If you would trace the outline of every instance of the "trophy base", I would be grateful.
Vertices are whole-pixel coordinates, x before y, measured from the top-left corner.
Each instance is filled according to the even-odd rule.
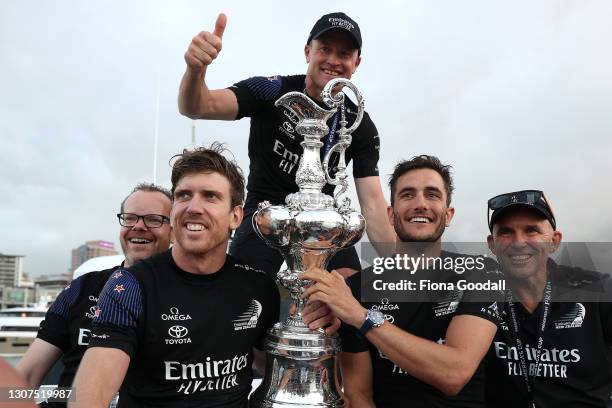
[[[265,344],[265,350],[267,355],[266,372],[262,383],[251,396],[250,407],[264,408],[283,407],[319,407],[342,408],[346,407],[340,385],[338,353],[340,349],[340,341],[337,335],[328,335],[321,331],[313,331],[306,328],[288,323],[278,323],[269,331]]]

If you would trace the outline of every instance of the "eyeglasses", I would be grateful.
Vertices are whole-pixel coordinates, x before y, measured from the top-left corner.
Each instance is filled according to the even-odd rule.
[[[129,213],[119,213],[117,215],[120,225],[126,227],[134,227],[141,218],[146,227],[151,228],[157,228],[161,227],[164,223],[170,221],[168,217],[162,215],[154,214],[140,215]]]
[[[551,207],[542,191],[538,190],[524,190],[515,192],[507,193],[496,196],[488,200],[488,207],[487,216],[488,225],[491,227],[492,216],[495,212],[513,204],[522,204],[532,206],[541,212],[551,223],[554,229],[556,226],[556,221]]]

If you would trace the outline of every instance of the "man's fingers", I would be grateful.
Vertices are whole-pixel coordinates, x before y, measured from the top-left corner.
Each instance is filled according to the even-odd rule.
[[[341,320],[335,317],[331,325],[330,325],[325,329],[325,333],[330,334],[337,332],[341,325]]]
[[[215,25],[214,31],[213,33],[221,39],[225,30],[227,22],[227,18],[225,14],[224,13],[220,13],[216,20]]]
[[[214,53],[214,58],[221,50],[221,42],[220,38],[213,34],[207,32],[203,32],[200,38],[198,38],[199,42],[195,44],[203,51],[211,55]]]
[[[209,44],[204,44],[200,46],[193,43],[188,49],[187,56],[194,58],[201,62],[205,65],[209,65],[214,59],[217,55],[217,51]]]
[[[307,324],[320,318],[327,315],[331,315],[331,310],[325,306],[315,307],[309,309],[305,308],[302,315],[305,322]]]
[[[188,52],[185,55],[185,60],[188,66],[194,68],[200,69],[204,67],[204,65],[202,61],[194,56]]]
[[[319,283],[315,283],[310,286],[306,288],[300,297],[303,298],[309,298],[309,304],[312,304],[314,300],[312,297],[313,294],[318,292],[322,293],[326,293],[325,290],[325,286]]]
[[[309,329],[314,330],[321,328],[324,328],[330,325],[334,322],[335,318],[333,315],[326,315],[309,323],[308,324]]]
[[[328,274],[327,272],[321,269],[316,268],[312,268],[300,274],[299,273],[299,278],[303,280],[311,280],[319,282],[323,280]]]

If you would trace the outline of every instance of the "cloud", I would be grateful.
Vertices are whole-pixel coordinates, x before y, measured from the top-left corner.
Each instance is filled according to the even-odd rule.
[[[279,0],[250,6],[241,1],[226,1],[221,11],[204,2],[186,1],[175,4],[157,1],[87,3],[65,0],[57,2],[4,2],[0,7],[0,46],[4,56],[0,71],[0,86],[4,97],[0,101],[0,224],[4,233],[0,239],[0,252],[26,255],[25,270],[33,274],[63,272],[69,267],[70,250],[87,240],[102,239],[118,242],[115,215],[120,201],[136,183],[154,179],[169,187],[169,158],[191,144],[192,121],[178,115],[176,103],[179,82],[184,70],[183,54],[191,38],[201,30],[211,30],[218,12],[225,11],[229,18],[222,53],[206,77],[212,87],[224,87],[248,76],[305,72],[303,44],[314,21],[323,13],[343,9],[360,23],[364,38],[363,61],[354,79],[366,98],[366,106],[381,133],[381,172],[383,185],[397,160],[423,153],[435,154],[455,166],[457,216],[447,234],[449,240],[481,240],[486,233],[485,201],[494,194],[525,188],[543,188],[553,203],[566,240],[611,241],[609,229],[612,220],[606,204],[612,200],[607,175],[611,173],[612,135],[608,112],[612,102],[612,57],[610,52],[612,4],[606,1],[562,2],[425,2],[336,3],[332,11],[327,2],[315,1],[299,14]],[[196,122],[196,143],[225,140],[246,172],[248,120],[236,122]],[[153,143],[156,125],[159,133],[157,165],[153,176]],[[159,115],[156,122],[156,102],[159,95]]]

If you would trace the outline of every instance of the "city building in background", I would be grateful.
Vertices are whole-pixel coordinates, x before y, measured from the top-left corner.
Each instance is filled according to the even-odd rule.
[[[40,303],[49,304],[53,302],[61,291],[71,282],[71,274],[56,274],[54,275],[43,275],[35,279],[35,289],[36,303]]]
[[[6,255],[0,253],[0,286],[15,287],[19,287],[23,278],[23,255]]]
[[[96,257],[102,256],[117,255],[118,253],[114,248],[114,244],[111,242],[100,240],[96,240],[94,241],[89,241],[75,249],[72,250],[72,256],[70,272],[71,274],[83,263],[87,260]]]

